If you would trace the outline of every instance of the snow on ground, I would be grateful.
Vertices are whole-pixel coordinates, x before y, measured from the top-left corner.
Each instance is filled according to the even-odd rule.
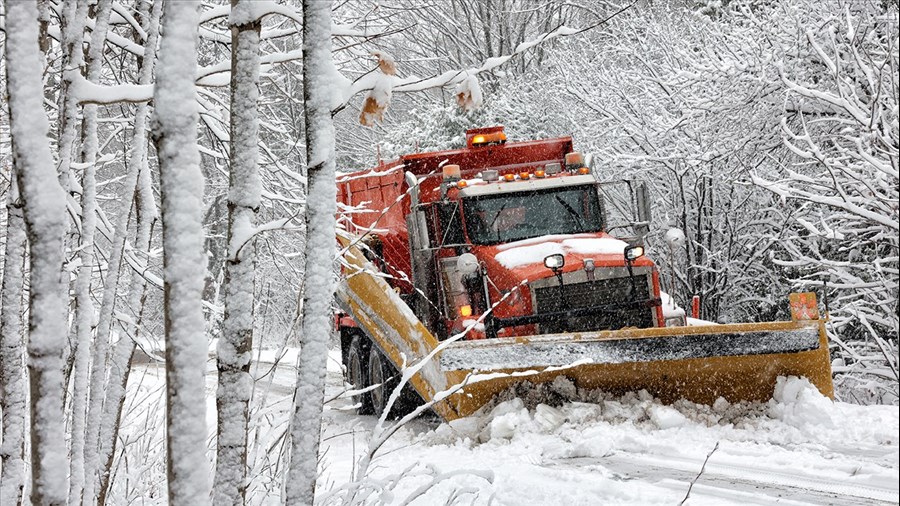
[[[620,397],[580,392],[582,402],[567,402],[555,407],[515,398],[496,403],[482,415],[446,423],[425,416],[400,429],[377,453],[363,482],[350,486],[377,419],[352,413],[349,399],[330,402],[324,416],[319,503],[339,504],[354,491],[361,504],[417,504],[570,505],[619,504],[629,505],[680,504],[695,479],[687,505],[758,504],[827,504],[860,505],[897,504],[900,500],[898,441],[900,424],[897,406],[860,406],[834,402],[821,396],[805,379],[789,378],[780,381],[774,399],[768,403],[730,404],[723,400],[710,407],[682,401],[667,407],[645,394],[635,393]],[[280,365],[258,385],[257,392],[266,391],[269,406],[257,419],[280,412],[286,420],[291,390],[294,349]],[[338,350],[330,351],[327,398],[339,394],[343,388]],[[276,485],[258,484],[251,500],[256,504],[281,504]],[[215,377],[208,377],[211,419],[214,415]],[[273,359],[279,353],[262,352],[262,360]],[[215,419],[209,420],[210,433],[214,435]],[[703,474],[696,478],[710,452]],[[144,441],[138,448],[154,448]],[[278,435],[278,426],[268,432]]]
[[[494,472],[493,484],[471,476],[461,475],[438,486],[422,504],[440,503],[456,489],[474,487],[475,504],[679,504],[709,453],[716,447],[687,504],[770,504],[778,499],[786,504],[896,504],[898,500],[898,408],[883,406],[859,406],[835,403],[821,396],[807,381],[794,378],[780,383],[775,400],[768,403],[731,405],[723,400],[712,407],[683,402],[665,407],[647,395],[633,394],[619,398],[599,396],[596,403],[570,402],[556,408],[540,404],[530,411],[519,398],[500,403],[485,415],[444,424],[421,422],[402,432],[375,462],[372,477],[384,477],[418,462],[436,467],[440,472],[483,470]],[[331,480],[338,483],[353,453],[348,441],[329,440],[328,474]],[[332,416],[325,435],[352,427],[365,431],[369,417]],[[394,493],[392,503],[402,503],[402,497],[422,480],[414,480]],[[355,447],[365,444],[365,432],[356,436]]]

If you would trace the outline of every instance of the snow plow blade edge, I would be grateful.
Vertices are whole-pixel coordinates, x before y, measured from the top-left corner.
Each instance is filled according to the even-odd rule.
[[[730,402],[765,401],[772,398],[779,376],[804,376],[826,396],[833,397],[830,361],[823,321],[797,321],[707,326],[640,329],[460,342],[454,343],[442,352],[441,365],[448,375],[469,376],[472,383],[465,387],[465,396],[457,397],[456,411],[462,414],[471,413],[502,391],[524,381],[536,384],[550,382],[560,376],[568,378],[576,387],[586,390],[601,390],[616,394],[644,390],[668,403],[683,399],[702,404],[713,404],[720,396]]]
[[[649,329],[642,332],[626,331],[624,337],[615,332],[603,332],[551,335],[458,342],[449,346],[441,355],[442,370],[487,370],[541,367],[559,367],[578,362],[605,363],[649,362],[653,361],[798,352],[816,349],[819,345],[818,325],[814,323],[800,326],[791,322],[781,324],[736,325],[657,329]],[[692,329],[702,329],[701,332],[685,333]]]

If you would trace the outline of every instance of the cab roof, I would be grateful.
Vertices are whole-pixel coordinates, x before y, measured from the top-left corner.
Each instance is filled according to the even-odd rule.
[[[571,175],[563,174],[541,178],[532,178],[525,180],[485,182],[479,179],[467,181],[467,186],[459,190],[459,194],[462,198],[530,191],[562,187],[584,185],[596,183],[596,178],[592,175]]]

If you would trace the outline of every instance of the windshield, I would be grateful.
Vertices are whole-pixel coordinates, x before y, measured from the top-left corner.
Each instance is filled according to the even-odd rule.
[[[536,191],[474,197],[463,200],[464,212],[468,236],[473,244],[485,245],[509,242],[552,234],[569,234],[601,231],[603,227],[598,195],[594,186],[579,186]]]

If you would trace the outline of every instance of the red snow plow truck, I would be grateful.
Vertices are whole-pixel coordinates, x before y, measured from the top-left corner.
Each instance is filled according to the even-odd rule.
[[[392,389],[404,381],[403,393],[391,404],[392,415],[399,415],[426,401],[447,421],[471,414],[502,391],[518,383],[540,384],[564,375],[578,388],[623,392],[644,389],[667,402],[683,398],[708,405],[721,396],[730,401],[769,399],[779,376],[806,376],[825,396],[834,395],[823,320],[819,319],[814,294],[791,294],[792,321],[700,326],[665,319],[661,299],[659,270],[645,252],[644,237],[649,230],[650,212],[646,186],[631,180],[602,180],[603,170],[574,149],[571,137],[508,143],[502,126],[467,131],[465,148],[406,155],[371,169],[345,174],[337,178],[343,275],[336,296],[342,311],[337,317],[347,381],[359,392],[354,398],[360,414],[381,413],[388,407]]]

